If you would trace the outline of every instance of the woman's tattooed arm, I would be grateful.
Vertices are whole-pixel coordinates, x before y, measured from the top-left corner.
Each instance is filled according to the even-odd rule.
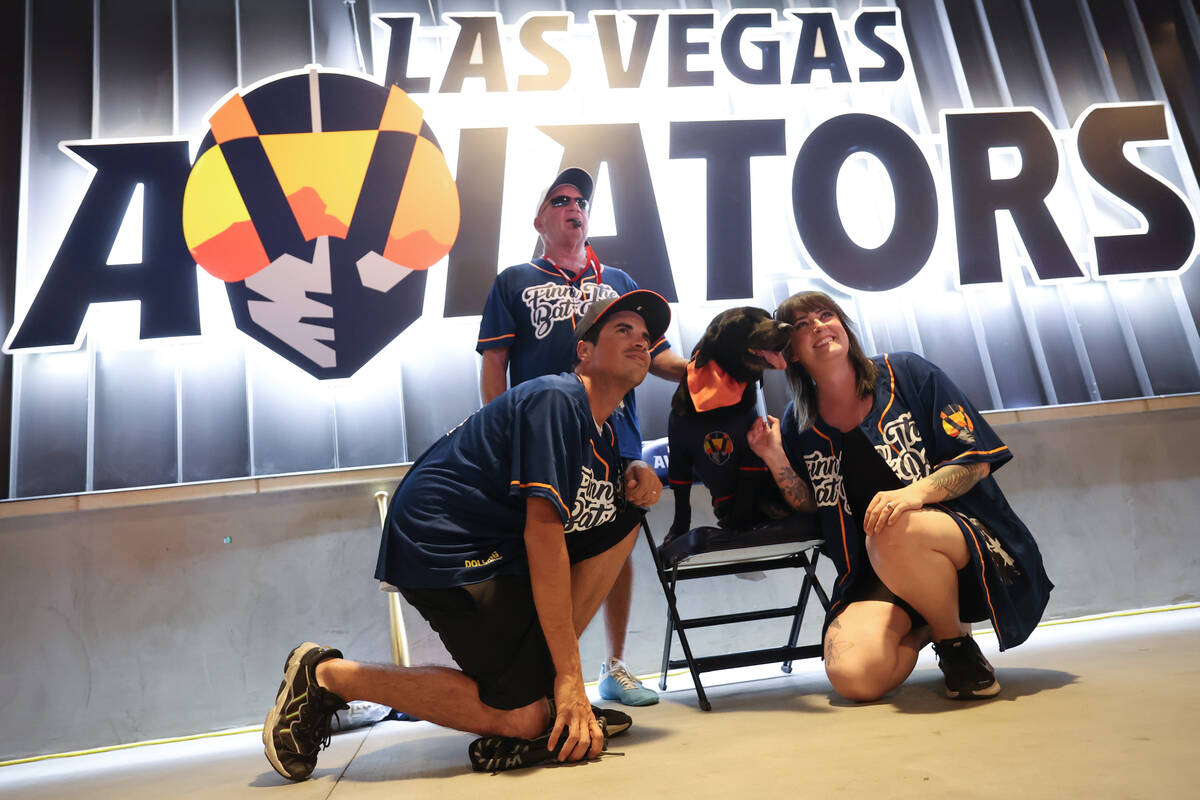
[[[815,512],[817,508],[814,496],[807,484],[788,463],[772,470],[772,474],[786,502],[794,509],[806,512]]]

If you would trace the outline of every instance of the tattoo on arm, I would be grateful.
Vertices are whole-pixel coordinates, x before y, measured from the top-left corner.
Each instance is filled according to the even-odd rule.
[[[815,498],[805,481],[799,477],[791,466],[787,465],[774,471],[774,477],[786,502],[794,509],[809,512],[816,512]]]
[[[966,465],[947,465],[937,470],[927,478],[931,485],[945,494],[935,502],[957,498],[967,492],[980,480],[990,474],[990,465],[983,462],[977,462]]]

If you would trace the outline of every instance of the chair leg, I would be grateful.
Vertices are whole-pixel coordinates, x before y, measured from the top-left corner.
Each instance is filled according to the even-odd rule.
[[[801,554],[802,563],[805,573],[796,606],[797,610],[792,623],[787,644],[788,648],[796,646],[810,593],[815,590],[821,599],[824,607],[828,609],[828,600],[815,574],[815,566],[819,553],[819,548],[814,548],[812,560]],[[792,668],[792,660],[788,659],[783,664],[781,668],[783,672],[790,673]]]
[[[659,556],[652,536],[644,519],[642,525],[649,545],[657,574],[664,592],[668,608],[667,630],[665,639],[663,661],[659,685],[661,689],[665,690],[671,642],[671,634],[673,630],[678,634],[681,646],[690,671],[697,694],[699,705],[705,711],[711,710],[711,706],[704,691],[698,672],[695,667],[695,661],[677,610],[675,588],[676,574],[673,568],[669,579]]]

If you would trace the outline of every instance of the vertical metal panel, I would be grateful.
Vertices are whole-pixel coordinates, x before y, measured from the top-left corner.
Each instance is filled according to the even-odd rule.
[[[172,8],[168,2],[147,3],[142,0],[98,0],[98,31],[98,135],[105,138],[171,135],[174,117]]]
[[[250,454],[246,375],[243,350],[239,347],[227,348],[207,342],[199,341],[179,348],[181,425],[180,438],[181,481],[199,481],[241,477],[252,474]]]
[[[1061,288],[1054,286],[1031,286],[1025,290],[1025,299],[1039,331],[1047,370],[1051,379],[1051,389],[1058,403],[1075,403],[1086,402],[1099,398],[1091,396],[1080,358],[1081,354],[1075,349],[1070,328],[1071,323],[1065,315],[1060,296]]]
[[[174,482],[178,480],[177,462],[175,369],[170,350],[155,352],[140,343],[110,343],[98,345],[89,338],[89,346],[95,347],[92,435],[92,488],[107,489]],[[96,135],[102,138],[171,135],[174,125],[174,100],[171,5],[165,4],[148,5],[132,0],[98,0],[97,9]]]
[[[955,78],[956,68],[949,43],[945,39],[945,31],[941,24],[940,0],[913,0],[902,7],[901,23],[923,104],[929,130],[940,131],[939,109],[960,107],[965,102]]]
[[[992,405],[985,372],[981,362],[978,349],[974,346],[974,334],[962,294],[951,289],[941,292],[922,305],[917,321],[925,357],[943,369],[978,408],[985,409]]]
[[[85,491],[87,470],[86,451],[88,392],[87,382],[90,355],[85,349],[76,352],[23,355],[18,358],[16,384],[21,395],[13,417],[19,435],[14,463],[12,497],[24,497]]]
[[[129,348],[101,349],[96,357],[95,416],[93,470],[93,489],[100,490],[178,482],[176,447],[176,434],[174,349]]]
[[[191,136],[204,129],[204,116],[220,98],[238,85],[237,21],[235,0],[176,0],[176,26],[177,100],[179,133]]]
[[[411,13],[418,14],[420,18],[420,25],[426,27],[440,24],[441,16],[441,0],[371,0],[369,6],[371,15],[390,13]],[[364,9],[360,6],[359,13],[363,13]]]
[[[953,36],[953,42],[970,95],[971,105],[978,108],[1005,106],[1006,102],[989,58],[988,48],[977,5],[969,2],[948,2],[944,5]]]
[[[0,118],[7,120],[7,124],[0,127],[0,331],[7,332],[12,324],[15,293],[19,222],[21,211],[23,143],[25,128],[25,96],[27,18],[25,12],[25,2],[20,2],[12,12],[9,23],[0,33]],[[10,486],[13,421],[13,356],[0,353],[0,456],[10,454],[0,462],[0,497],[7,498],[10,494]]]
[[[1011,105],[1036,107],[1050,118],[1054,116],[1046,88],[1037,71],[1029,67],[1037,60],[1031,32],[1026,24],[1018,2],[1011,0],[985,0],[984,6],[987,11],[987,20],[996,54]]]
[[[58,141],[90,138],[92,131],[93,28],[91,0],[73,0],[52,6],[36,3],[30,4],[30,20],[27,135],[25,212],[21,244],[23,269],[17,277],[17,308],[27,303],[49,265],[69,221],[69,211],[86,184],[86,171],[57,149]],[[81,491],[86,489],[88,364],[86,352],[14,355],[14,439],[10,485],[14,497]],[[50,209],[62,209],[60,214],[46,213]]]
[[[400,358],[408,459],[414,460],[437,439],[480,407],[478,382],[469,382],[468,377],[478,374],[478,360],[474,348],[478,334],[478,321],[470,316],[451,320],[433,321],[438,326],[436,334],[432,333],[426,320],[420,320],[399,336],[395,344],[401,354]],[[436,349],[425,344],[436,342]]]
[[[308,0],[239,0],[239,48],[241,63],[241,86],[248,86],[263,78],[282,71],[299,69],[313,60],[313,52]]]
[[[320,65],[360,72],[359,55],[360,51],[363,61],[362,71],[370,72],[372,67],[372,56],[369,14],[369,3],[363,0],[354,4],[354,18],[357,23],[357,30],[352,26],[350,8],[345,2],[314,2],[312,7],[315,60]]]
[[[337,467],[333,407],[330,390],[318,381],[264,348],[254,346],[245,351],[249,378],[253,474],[260,475],[333,469]]]
[[[378,358],[362,369],[352,382],[339,382],[334,388],[334,396],[338,449],[338,466],[342,468],[383,464],[401,463],[405,460],[407,451],[401,375],[390,359]],[[466,385],[459,390],[467,395],[471,391]]]

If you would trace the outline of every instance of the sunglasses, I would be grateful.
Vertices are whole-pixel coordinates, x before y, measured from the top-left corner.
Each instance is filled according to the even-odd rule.
[[[549,205],[557,208],[569,205],[573,200],[579,210],[584,211],[588,209],[589,203],[587,199],[583,197],[572,197],[564,195],[557,195],[549,199]]]

